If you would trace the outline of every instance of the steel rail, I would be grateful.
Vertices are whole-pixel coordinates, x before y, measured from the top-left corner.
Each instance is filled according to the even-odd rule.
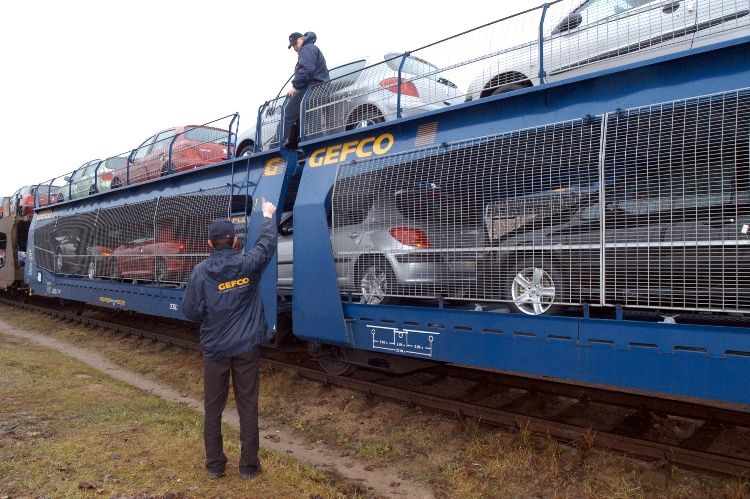
[[[377,396],[456,416],[460,420],[468,418],[496,426],[522,428],[563,441],[589,441],[597,447],[647,460],[666,462],[679,467],[731,477],[746,476],[750,473],[750,458],[734,457],[602,431],[595,431],[587,427],[526,415],[390,386],[371,381],[358,380],[350,377],[333,375],[320,370],[265,357],[261,360],[263,365],[293,373],[298,376],[330,386],[336,386],[362,392],[370,396]],[[706,406],[685,401],[673,401],[635,394],[632,401],[627,400],[632,394],[574,385],[566,387],[556,382],[536,379],[519,380],[500,384],[517,385],[529,390],[567,396],[579,391],[582,398],[619,406],[636,407],[648,400],[654,406],[647,409],[671,413],[675,411],[713,421],[718,417],[739,425],[748,426],[750,414],[734,409]],[[95,327],[111,330],[195,351],[202,350],[197,342],[92,318],[84,317],[78,314],[0,297],[0,303]]]

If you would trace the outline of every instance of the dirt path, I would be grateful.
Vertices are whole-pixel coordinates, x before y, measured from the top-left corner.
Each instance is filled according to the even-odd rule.
[[[318,444],[311,449],[282,428],[274,428],[260,420],[261,447],[287,454],[337,473],[345,479],[359,483],[377,495],[388,497],[431,498],[435,495],[420,484],[405,481],[398,476],[398,470],[390,468],[365,469],[365,465],[352,460],[339,457],[336,450]],[[74,346],[37,333],[18,328],[0,320],[0,333],[22,339],[62,353],[129,385],[157,396],[169,402],[182,404],[202,414],[203,410],[202,401],[182,394],[167,386],[116,365],[95,352]],[[239,429],[239,419],[236,410],[227,408],[224,413],[224,422],[234,428]],[[195,451],[202,452],[202,448]]]

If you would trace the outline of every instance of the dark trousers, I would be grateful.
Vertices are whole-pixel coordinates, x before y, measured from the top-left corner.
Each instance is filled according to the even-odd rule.
[[[283,136],[281,142],[281,146],[288,146],[292,148],[296,148],[298,143],[299,135],[299,129],[300,107],[305,93],[308,87],[303,87],[295,92],[293,96],[287,99],[284,110]]]
[[[240,471],[251,473],[257,470],[260,465],[258,456],[259,444],[258,413],[259,369],[260,352],[257,348],[248,352],[217,362],[204,359],[204,440],[206,455],[206,469],[213,472],[222,472],[226,465],[227,459],[223,451],[223,442],[221,430],[222,413],[225,407],[228,395],[230,372],[240,421],[241,456],[239,466]]]

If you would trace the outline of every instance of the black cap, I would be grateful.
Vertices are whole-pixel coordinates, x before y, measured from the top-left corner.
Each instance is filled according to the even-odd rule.
[[[298,38],[302,37],[304,35],[301,33],[297,32],[293,32],[293,33],[289,35],[289,44],[288,49],[291,49],[295,44]]]
[[[213,240],[222,238],[235,237],[235,231],[234,226],[231,221],[224,219],[220,219],[212,222],[209,229],[209,239]]]

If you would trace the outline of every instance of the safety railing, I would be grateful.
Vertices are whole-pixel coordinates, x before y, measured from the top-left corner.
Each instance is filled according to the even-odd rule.
[[[571,0],[558,0],[518,13],[402,54],[384,54],[383,60],[354,62],[341,67],[342,71],[331,71],[331,81],[310,87],[303,102],[302,138],[307,140],[400,117],[438,109],[461,102],[474,100],[525,88],[591,71],[647,58],[723,38],[750,34],[750,0],[622,0],[606,2]]]
[[[230,192],[228,186],[107,208],[102,208],[45,221],[35,231],[35,257],[38,266],[56,274],[93,279],[111,279],[132,282],[178,285],[185,284],[193,268],[209,254],[207,228],[212,221],[229,216]]]
[[[38,208],[71,200],[79,199],[106,191],[231,159],[235,153],[237,131],[239,124],[239,115],[234,113],[201,125],[192,125],[172,128],[161,132],[152,136],[135,149],[103,160],[97,159],[86,162],[75,170],[38,185],[34,195],[34,206]]]

